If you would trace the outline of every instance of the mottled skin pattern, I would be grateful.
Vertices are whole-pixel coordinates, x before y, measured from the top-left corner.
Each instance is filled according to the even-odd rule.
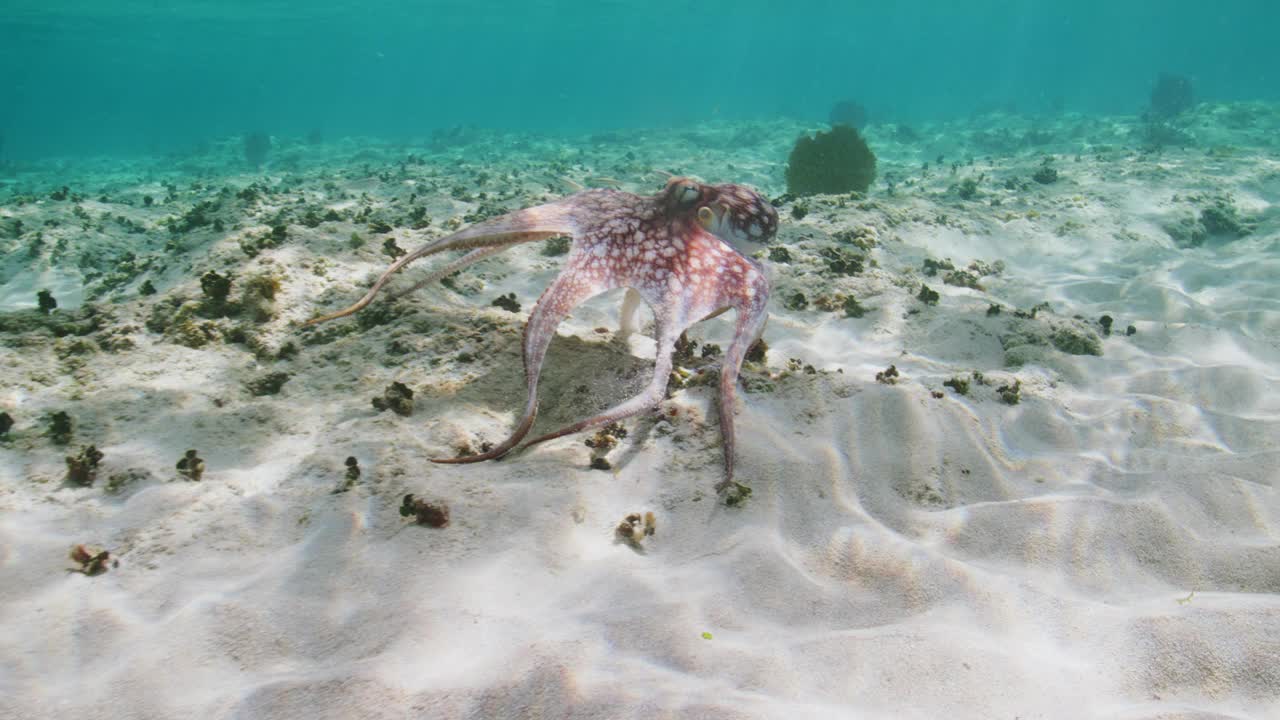
[[[777,232],[777,213],[759,193],[738,184],[707,185],[685,178],[673,178],[658,195],[643,196],[616,190],[586,190],[560,200],[490,219],[428,244],[395,262],[360,301],[346,310],[312,320],[307,325],[350,315],[366,306],[395,273],[414,260],[443,251],[465,249],[470,252],[432,274],[416,288],[517,243],[568,235],[574,238],[567,263],[533,308],[523,336],[523,355],[527,386],[526,408],[511,437],[484,453],[452,459],[433,459],[440,463],[468,463],[500,457],[516,447],[532,429],[537,411],[537,386],[545,354],[558,325],[575,307],[595,295],[619,287],[629,288],[623,307],[623,334],[633,328],[639,299],[646,301],[655,315],[657,353],[653,378],[641,393],[593,417],[528,441],[530,445],[622,419],[653,407],[663,400],[677,340],[690,325],[729,309],[737,310],[734,337],[724,357],[720,380],[720,417],[726,473],[718,489],[732,484],[734,464],[734,411],[737,378],[748,348],[759,336],[765,323],[769,286],[761,265],[733,246],[742,241],[769,242]]]

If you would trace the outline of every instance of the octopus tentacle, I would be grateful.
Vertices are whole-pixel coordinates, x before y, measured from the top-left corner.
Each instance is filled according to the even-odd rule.
[[[472,463],[501,457],[515,447],[528,433],[536,418],[538,402],[537,393],[538,383],[545,354],[559,324],[577,306],[586,300],[613,287],[612,281],[605,274],[591,271],[582,256],[576,256],[538,300],[525,327],[523,349],[527,391],[526,407],[519,423],[509,438],[490,450],[479,454],[455,458],[432,458],[432,462],[447,464]]]
[[[627,400],[592,417],[538,437],[526,443],[524,448],[563,436],[624,419],[642,412],[658,405],[664,397],[669,377],[673,367],[673,358],[676,340],[679,336],[682,329],[672,330],[667,323],[660,323],[658,334],[656,359],[653,376],[650,383],[642,392]]]
[[[757,302],[739,309],[734,338],[723,360],[720,377],[719,418],[722,440],[725,468],[724,479],[716,485],[717,492],[733,485],[735,442],[735,422],[734,411],[736,403],[737,380],[748,349],[761,336],[767,317],[765,302]]]
[[[620,311],[620,327],[617,335],[620,339],[624,339],[638,330],[639,312],[643,298],[636,289],[628,287],[626,291]]]
[[[479,223],[429,243],[400,258],[391,265],[360,300],[344,310],[309,320],[303,323],[303,327],[351,315],[368,306],[394,274],[416,260],[434,254],[451,250],[486,248],[505,248],[520,243],[573,234],[579,229],[572,215],[572,205],[564,200],[514,212]],[[469,264],[482,257],[472,253],[461,259]]]
[[[409,288],[393,293],[390,299],[395,300],[412,293],[428,285],[436,282],[475,263],[506,250],[508,246],[504,245],[497,245],[474,249],[461,257],[435,270]]]

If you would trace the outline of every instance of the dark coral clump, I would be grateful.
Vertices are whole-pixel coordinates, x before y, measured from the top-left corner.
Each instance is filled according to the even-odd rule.
[[[265,374],[247,381],[244,386],[254,397],[259,397],[278,394],[282,388],[284,384],[288,382],[291,376],[286,372],[279,371]]]
[[[397,381],[386,387],[382,396],[373,398],[372,403],[373,407],[380,412],[389,409],[401,416],[411,416],[414,406],[413,399],[414,393],[409,387],[402,383]]]
[[[232,278],[210,270],[201,277],[201,289],[208,305],[212,309],[224,309],[232,287]]]
[[[192,481],[199,482],[202,478],[205,468],[205,463],[203,459],[198,457],[197,449],[190,449],[185,452],[183,457],[177,461],[175,468],[180,474]]]
[[[50,291],[45,288],[37,292],[37,302],[39,311],[44,314],[49,314],[52,310],[57,308],[58,304],[56,300]]]
[[[402,504],[399,510],[402,517],[414,516],[416,522],[421,525],[436,528],[444,527],[449,524],[450,515],[448,506],[443,504],[435,504],[419,499],[415,499],[414,494],[406,494],[403,499]]]
[[[513,313],[520,313],[521,307],[514,293],[508,293],[492,301],[491,306],[498,307]]]
[[[845,125],[837,125],[829,132],[819,132],[813,137],[803,136],[798,139],[790,155],[786,172],[788,192],[797,195],[829,194],[853,192],[865,193],[876,177],[876,157],[856,128]]]
[[[69,443],[71,439],[73,431],[73,425],[72,418],[64,411],[56,411],[48,416],[49,426],[48,435],[55,444],[61,445],[65,445]]]
[[[1150,95],[1149,115],[1154,118],[1161,119],[1167,119],[1175,117],[1194,105],[1194,98],[1191,80],[1184,76],[1161,72]]]
[[[94,446],[90,445],[83,448],[79,455],[73,456],[67,456],[65,459],[67,467],[67,481],[72,484],[87,487],[93,485],[96,479],[99,464],[105,455]]]
[[[14,423],[13,417],[6,412],[0,412],[0,438],[4,438],[8,434],[9,430],[13,427]]]

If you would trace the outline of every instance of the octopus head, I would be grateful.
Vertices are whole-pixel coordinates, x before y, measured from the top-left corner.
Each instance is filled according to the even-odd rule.
[[[735,184],[708,185],[686,178],[672,178],[661,196],[670,215],[689,217],[706,231],[741,249],[771,242],[777,233],[778,213],[765,198],[747,186]]]

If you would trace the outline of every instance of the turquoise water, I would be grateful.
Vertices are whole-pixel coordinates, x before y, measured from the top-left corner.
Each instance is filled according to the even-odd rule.
[[[1026,113],[1138,113],[1159,71],[1192,77],[1198,100],[1276,99],[1280,92],[1280,55],[1273,46],[1280,6],[1266,2],[1023,2],[1011,1],[879,3],[823,2],[368,2],[185,2],[8,0],[0,17],[0,62],[6,91],[0,114],[4,158],[178,151],[207,139],[255,130],[271,133],[406,137],[461,124],[490,128],[577,132],[614,128],[675,126],[708,120],[783,117],[825,119],[832,102],[849,97],[865,105],[873,122],[947,119],[995,107]]]

